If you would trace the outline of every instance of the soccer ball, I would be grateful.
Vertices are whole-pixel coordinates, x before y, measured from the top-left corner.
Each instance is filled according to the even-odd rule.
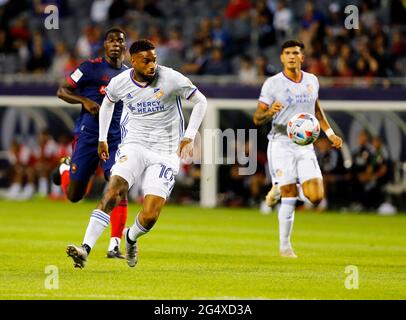
[[[287,133],[289,138],[295,143],[299,145],[308,145],[314,142],[318,137],[320,133],[320,126],[318,120],[312,114],[306,113],[300,113],[293,116],[289,121],[287,127]]]

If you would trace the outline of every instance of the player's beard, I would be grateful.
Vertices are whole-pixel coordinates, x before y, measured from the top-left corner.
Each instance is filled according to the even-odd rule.
[[[155,73],[152,75],[144,74],[140,74],[142,78],[143,78],[145,82],[150,82],[154,79],[156,75],[156,70]]]

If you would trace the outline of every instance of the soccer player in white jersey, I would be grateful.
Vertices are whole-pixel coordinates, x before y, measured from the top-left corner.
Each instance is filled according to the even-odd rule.
[[[141,181],[144,196],[143,207],[136,217],[134,225],[125,230],[127,264],[134,268],[138,260],[137,239],[151,230],[157,220],[162,209],[174,186],[175,177],[178,172],[181,159],[186,159],[192,156],[194,138],[206,112],[207,104],[205,96],[184,76],[175,70],[157,64],[157,57],[153,43],[147,40],[138,40],[132,44],[130,51],[132,68],[111,79],[106,89],[106,94],[99,112],[99,145],[98,152],[101,159],[105,161],[109,158],[107,135],[114,108],[114,103],[121,100],[124,106],[121,121],[122,142],[116,154],[116,161],[111,170],[111,177],[106,191],[101,201],[91,215],[82,246],[68,245],[67,250],[68,256],[72,257],[75,267],[83,268],[91,249],[109,223],[111,211],[121,200],[136,181]],[[186,131],[184,131],[184,121],[181,102],[182,97],[191,101],[194,105]]]
[[[320,105],[318,98],[319,84],[316,76],[301,70],[301,66],[304,60],[304,46],[302,42],[297,40],[289,40],[282,44],[280,58],[283,67],[283,71],[267,79],[263,84],[255,114],[252,119],[257,126],[272,120],[272,128],[268,136],[268,160],[273,178],[280,188],[281,200],[281,205],[278,212],[280,243],[280,255],[284,257],[297,257],[292,248],[290,238],[293,226],[296,201],[298,194],[297,181],[299,181],[305,197],[315,205],[321,202],[324,196],[324,191],[321,172],[318,164],[313,145],[300,146],[292,142],[288,137],[286,131],[288,121],[295,114],[303,112],[310,113],[316,116],[322,129],[335,148],[341,148],[343,140],[333,132]]]

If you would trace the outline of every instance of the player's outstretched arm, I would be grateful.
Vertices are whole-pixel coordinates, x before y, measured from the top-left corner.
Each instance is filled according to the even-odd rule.
[[[190,117],[188,126],[182,139],[180,143],[178,151],[178,155],[184,160],[193,155],[193,141],[203,119],[207,109],[207,100],[205,96],[197,90],[195,92],[189,100],[194,104],[192,112]]]
[[[334,147],[338,149],[342,147],[342,139],[334,133],[330,126],[323,110],[320,105],[319,101],[317,98],[315,105],[315,115],[318,120],[320,124],[321,129],[324,131],[328,138],[331,142],[333,146]]]
[[[258,126],[266,123],[270,121],[275,114],[280,111],[283,107],[281,103],[277,101],[273,103],[271,107],[270,107],[266,104],[260,101],[258,101],[257,109],[256,110],[254,114],[253,119],[254,124]]]
[[[115,103],[109,100],[108,96],[105,96],[102,103],[99,114],[99,142],[98,151],[100,159],[106,161],[109,157],[107,141],[108,132],[114,110]]]
[[[57,96],[61,99],[68,103],[73,104],[82,104],[84,108],[88,111],[93,115],[97,115],[99,111],[100,107],[98,103],[83,96],[78,95],[74,93],[75,88],[65,80],[64,81],[59,87],[57,91]]]

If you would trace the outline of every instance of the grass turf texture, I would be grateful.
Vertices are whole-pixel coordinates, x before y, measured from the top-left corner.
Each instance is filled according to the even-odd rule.
[[[0,299],[243,299],[406,299],[406,215],[383,217],[371,214],[303,213],[297,211],[292,240],[298,259],[280,258],[278,254],[278,227],[276,214],[264,215],[253,209],[209,209],[169,206],[165,207],[157,224],[150,233],[139,240],[139,262],[135,268],[129,268],[124,260],[112,260],[105,258],[110,230],[106,230],[94,248],[85,269],[74,269],[72,260],[66,257],[65,250],[67,243],[81,244],[94,202],[85,202],[77,204],[37,200],[29,202],[0,202]],[[359,273],[359,290],[347,290],[344,285],[347,275],[344,268],[349,265],[357,265]],[[59,290],[46,290],[44,285],[47,275],[44,269],[49,265],[57,266],[59,274]],[[132,224],[140,206],[130,204],[128,225]]]

